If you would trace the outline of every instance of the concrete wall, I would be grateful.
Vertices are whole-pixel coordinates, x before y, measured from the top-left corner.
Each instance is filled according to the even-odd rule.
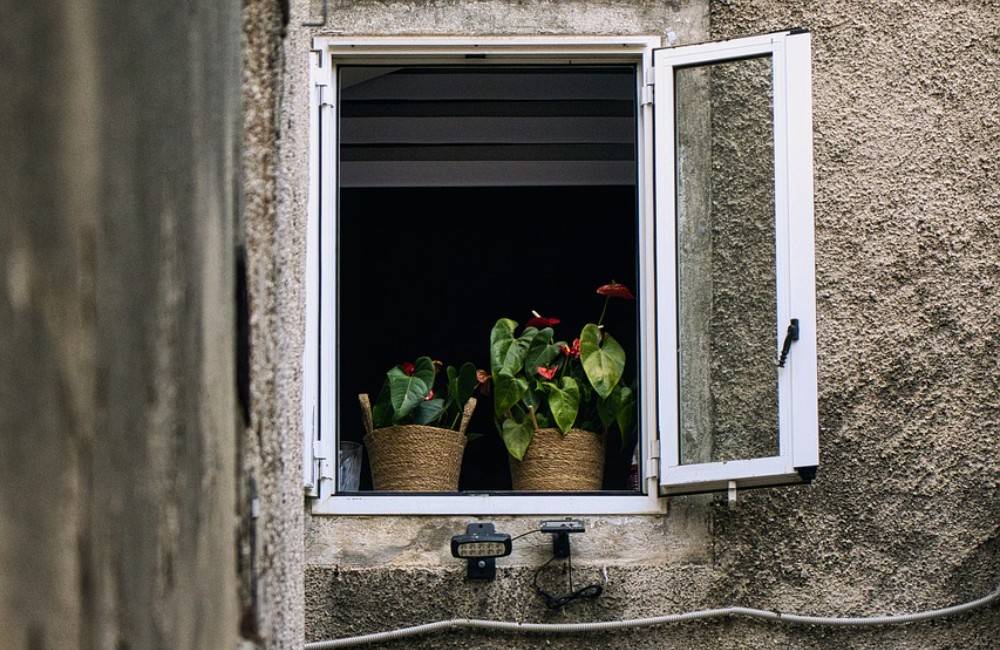
[[[822,467],[814,486],[746,492],[735,509],[698,496],[674,499],[667,517],[594,517],[574,548],[579,582],[608,578],[603,598],[556,613],[543,610],[530,588],[531,570],[548,556],[544,540],[529,538],[501,566],[496,583],[469,585],[446,542],[471,518],[310,517],[306,528],[306,638],[315,639],[382,630],[456,615],[548,621],[611,619],[734,604],[835,615],[913,611],[966,600],[994,588],[1000,575],[1000,490],[995,443],[1000,421],[996,382],[1000,304],[993,295],[1000,279],[996,156],[991,147],[999,134],[993,95],[997,84],[995,39],[1000,13],[982,3],[783,3],[761,2],[662,3],[644,2],[336,2],[326,29],[303,29],[298,24],[320,4],[294,1],[285,52],[277,225],[288,237],[279,243],[278,310],[288,369],[276,375],[284,395],[295,395],[301,344],[301,237],[307,187],[306,52],[314,34],[677,33],[681,44],[803,25],[813,28],[821,438]],[[1000,633],[1000,617],[995,609],[941,623],[862,631],[783,627],[742,621],[687,624],[624,634],[545,639],[550,647],[693,648],[821,647],[988,648]],[[462,633],[394,643],[384,647],[534,647],[541,640]],[[530,529],[536,518],[492,518],[512,534]],[[292,421],[298,405],[284,397],[277,407]],[[288,453],[300,432],[293,426]]]
[[[711,3],[712,38],[725,38],[800,24],[812,28],[821,459],[820,478],[811,489],[761,492],[736,511],[719,513],[713,524],[718,568],[725,573],[733,600],[826,612],[907,611],[970,598],[994,588],[1000,580],[1000,480],[996,442],[1000,427],[997,352],[1000,303],[997,299],[1000,201],[994,188],[1000,165],[994,146],[1000,127],[995,106],[1000,18],[995,2],[901,2],[783,3],[760,1]],[[1000,635],[1000,616],[996,609],[946,624],[853,634],[827,633],[824,637],[849,646],[990,647]]]
[[[235,553],[236,404],[234,382],[233,236],[239,119],[238,72],[238,5],[214,0],[187,2],[183,12],[163,3],[62,0],[45,3],[3,3],[0,121],[0,369],[0,645],[6,648],[233,648],[238,641]]]
[[[300,333],[304,328],[301,287],[302,268],[296,255],[303,242],[304,212],[290,211],[285,219],[278,219],[278,149],[284,147],[288,121],[282,115],[280,90],[286,63],[283,44],[288,16],[281,0],[246,0],[243,4],[243,206],[238,238],[247,251],[247,278],[249,318],[249,364],[250,420],[242,438],[242,484],[245,499],[257,496],[259,516],[255,519],[244,518],[241,539],[242,590],[245,630],[268,648],[298,648],[303,638],[303,528],[301,462],[301,434],[299,428],[299,371],[295,363],[302,357]],[[305,63],[305,56],[287,54],[294,61]]]

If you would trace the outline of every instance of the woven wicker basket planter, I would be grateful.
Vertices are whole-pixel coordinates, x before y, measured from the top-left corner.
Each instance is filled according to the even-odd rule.
[[[475,398],[471,398],[464,408],[459,431],[423,425],[402,425],[373,429],[370,403],[367,395],[359,395],[366,433],[364,443],[368,451],[374,490],[387,491],[454,492],[458,490],[459,477],[466,438],[465,430],[476,404]]]
[[[587,491],[600,490],[602,486],[605,452],[603,435],[580,429],[571,429],[564,435],[554,428],[543,428],[536,432],[522,462],[510,457],[510,461],[513,489],[521,491]]]

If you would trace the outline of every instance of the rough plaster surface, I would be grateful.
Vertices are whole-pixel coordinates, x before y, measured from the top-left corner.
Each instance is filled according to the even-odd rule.
[[[679,329],[681,348],[679,368],[680,384],[681,459],[684,464],[777,455],[777,380],[775,364],[775,237],[771,62],[768,57],[681,69],[675,76],[678,181],[677,186]]]
[[[307,530],[307,556],[310,563],[348,568],[392,567],[396,568],[442,566],[454,569],[456,560],[450,555],[450,538],[464,530],[467,523],[477,520],[494,522],[499,530],[515,535],[537,528],[539,517],[492,517],[481,519],[470,517],[318,517],[312,517]],[[711,547],[705,543],[708,515],[706,508],[683,503],[668,517],[605,516],[583,518],[588,532],[573,538],[577,564],[599,566],[649,564],[703,564],[712,562]],[[505,566],[536,566],[550,557],[552,548],[547,536],[537,535],[515,545],[512,555],[501,562]]]
[[[246,246],[250,321],[250,425],[244,432],[242,453],[244,502],[251,498],[251,485],[255,487],[260,516],[244,524],[242,539],[242,633],[267,648],[298,648],[303,637],[303,536],[300,411],[301,333],[304,329],[301,282],[304,275],[299,251],[304,250],[304,211],[284,212],[279,219],[277,166],[284,134],[280,97],[285,62],[282,48],[286,17],[280,0],[246,0],[243,5],[243,49],[242,86],[244,109],[242,237]]]
[[[733,512],[721,511],[714,521],[717,567],[725,574],[730,600],[830,612],[907,611],[967,599],[986,592],[1000,583],[1000,476],[996,443],[1000,427],[998,367],[1000,203],[996,189],[1000,160],[995,153],[1000,124],[996,108],[999,12],[994,2],[777,3],[759,2],[712,2],[712,37],[722,38],[804,24],[813,30],[813,59],[821,463],[820,477],[811,489],[760,491]],[[1000,635],[1000,616],[995,608],[963,623],[844,638],[844,646],[895,645],[901,647],[989,647]]]
[[[773,92],[771,80],[772,63],[769,57],[717,64],[710,67],[711,159],[711,215],[707,226],[711,233],[711,253],[712,303],[709,323],[712,430],[706,436],[713,446],[710,460],[721,461],[778,455],[778,373],[774,363],[776,348],[776,305]]]
[[[704,2],[685,0],[669,2],[648,0],[523,0],[519,1],[499,0],[444,0],[387,2],[380,0],[344,0],[330,2],[330,19],[326,28],[315,33],[351,35],[442,34],[656,34],[663,35],[672,30],[684,41],[704,32],[705,26]],[[293,0],[293,12],[306,12],[310,6],[314,16],[318,16],[320,1]]]
[[[448,558],[442,542],[468,518],[315,518],[308,527],[306,583],[307,639],[329,638],[456,616],[482,616],[522,620],[577,620],[644,615],[731,604],[839,615],[912,611],[959,602],[990,591],[1000,579],[1000,490],[996,446],[1000,422],[998,350],[1000,251],[996,95],[1000,13],[994,3],[895,2],[787,3],[711,2],[711,37],[723,38],[805,24],[813,30],[821,462],[820,476],[811,488],[780,488],[744,493],[737,507],[704,507],[691,497],[675,499],[667,518],[636,517],[604,524],[612,531],[580,541],[577,563],[594,575],[608,566],[607,596],[550,619],[530,591],[530,565],[544,549],[529,549],[502,563],[498,582],[482,587],[462,582],[463,568]],[[756,648],[765,646],[807,648],[990,648],[1000,636],[1000,616],[995,608],[944,622],[862,631],[787,627],[744,621],[685,624],[609,636],[534,639],[462,633],[401,642],[384,647],[487,647]],[[334,2],[330,33],[541,33],[561,31],[641,33],[677,31],[683,44],[697,31],[681,31],[671,23],[705,26],[692,5],[675,15],[667,3]],[[282,150],[283,209],[299,214],[305,200],[305,66],[302,61],[289,65],[284,115],[296,144]],[[290,60],[305,50],[308,34],[294,26],[287,44]],[[500,519],[507,530],[525,530],[535,518]],[[293,2],[293,18],[306,12]]]
[[[5,648],[233,648],[237,638],[235,552],[235,404],[233,342],[233,219],[235,214],[236,142],[239,129],[237,4],[208,1],[190,1],[185,11],[168,11],[158,2],[67,1],[5,4],[3,11],[0,126],[0,369],[0,644]]]

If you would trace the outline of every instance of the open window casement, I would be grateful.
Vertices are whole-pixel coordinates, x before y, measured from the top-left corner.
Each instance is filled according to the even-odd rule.
[[[810,34],[803,32],[782,33],[654,51],[655,106],[658,405],[661,491],[670,495],[811,481],[818,463],[811,129]]]

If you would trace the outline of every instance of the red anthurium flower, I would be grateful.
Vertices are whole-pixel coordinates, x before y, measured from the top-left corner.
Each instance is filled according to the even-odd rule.
[[[616,282],[613,282],[597,288],[596,293],[603,296],[619,298],[627,300],[635,300],[634,296],[628,288],[627,286]]]
[[[548,380],[552,380],[555,376],[558,369],[558,367],[554,366],[550,368],[547,368],[543,366],[539,366],[537,369],[537,373],[544,378]]]
[[[541,316],[538,312],[532,311],[533,317],[525,323],[525,327],[534,327],[539,328],[552,327],[559,324],[561,321],[557,318],[550,318]]]
[[[433,389],[430,389],[430,390],[426,396],[424,397],[424,401],[429,401],[429,400],[433,399],[435,393]]]
[[[412,376],[415,371],[415,365],[409,362],[405,362],[399,365],[404,374],[408,376]]]
[[[572,346],[564,345],[566,344],[561,345],[561,350],[564,356],[576,358],[580,358],[580,339],[574,339]]]

